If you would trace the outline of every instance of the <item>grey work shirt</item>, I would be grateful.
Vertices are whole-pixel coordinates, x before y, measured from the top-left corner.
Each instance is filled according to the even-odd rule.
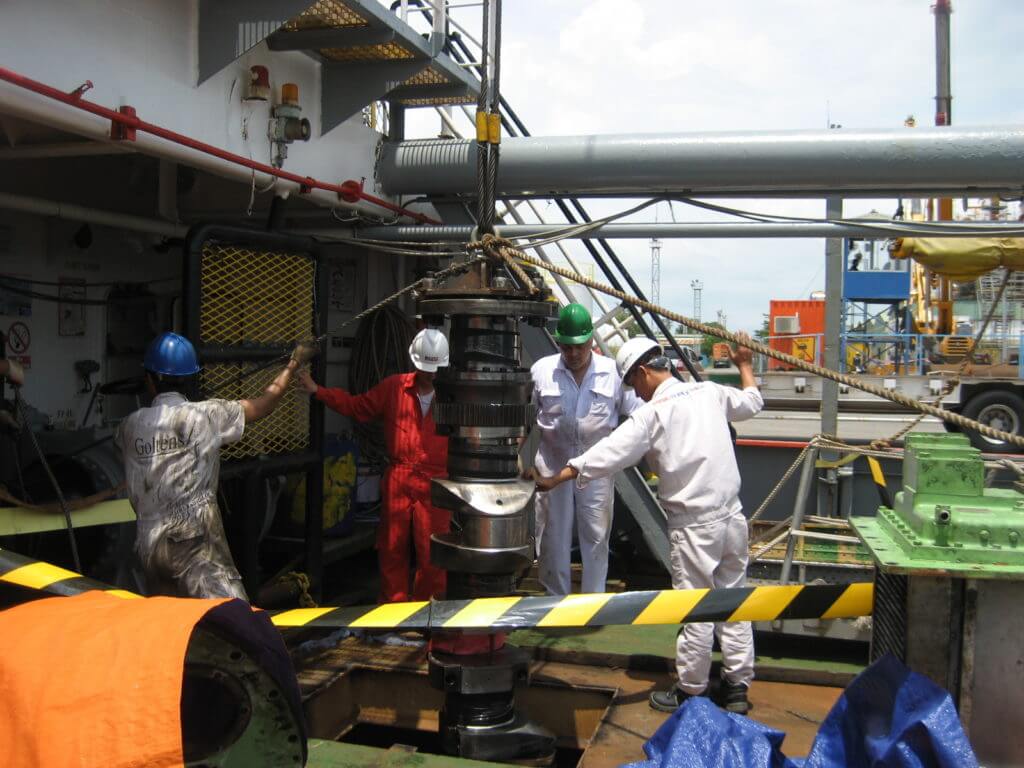
[[[225,570],[228,577],[237,578],[224,537],[222,523],[216,501],[221,445],[241,440],[246,423],[241,402],[221,400],[190,402],[179,393],[164,393],[155,398],[151,407],[140,409],[127,417],[118,427],[114,438],[123,455],[128,493],[138,519],[136,547],[147,573],[153,570],[152,558],[163,538],[178,542],[205,538],[207,556]]]

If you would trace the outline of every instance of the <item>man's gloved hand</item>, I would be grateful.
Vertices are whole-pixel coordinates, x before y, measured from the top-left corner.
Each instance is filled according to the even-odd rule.
[[[291,360],[296,362],[300,366],[305,365],[319,354],[320,350],[318,343],[315,339],[308,339],[299,342],[294,349],[291,355]]]

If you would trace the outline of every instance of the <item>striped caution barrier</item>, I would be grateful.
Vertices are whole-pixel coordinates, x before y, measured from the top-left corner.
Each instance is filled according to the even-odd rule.
[[[823,619],[848,618],[871,614],[874,588],[870,582],[844,585],[797,585],[736,588],[645,591],[609,594],[527,597],[508,597],[397,603],[375,606],[302,608],[269,613],[274,624],[282,628],[306,627],[399,630],[476,629],[507,630],[531,628],[669,624],[696,622],[764,621],[779,619]],[[0,581],[57,595],[68,595],[99,588],[128,599],[140,596],[113,588],[58,567],[0,550]]]
[[[888,489],[885,477],[880,463],[877,458],[870,456],[866,456],[872,478],[876,485],[881,505],[889,508],[893,508],[893,499]]]

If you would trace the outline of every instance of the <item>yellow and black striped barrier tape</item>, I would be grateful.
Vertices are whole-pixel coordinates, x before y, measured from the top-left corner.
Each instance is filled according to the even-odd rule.
[[[504,630],[557,627],[592,627],[618,625],[680,624],[694,622],[766,621],[775,619],[844,618],[870,614],[872,608],[873,586],[870,582],[845,585],[773,586],[721,589],[697,589],[629,592],[609,594],[579,594],[563,596],[509,597],[398,603],[369,607],[333,608],[302,608],[272,614],[272,622],[279,627],[315,627],[411,630],[424,629],[483,629]]]
[[[877,458],[870,456],[866,456],[872,478],[876,485],[881,506],[893,508],[893,499],[888,489],[885,477],[880,463]]]
[[[850,618],[872,613],[873,583],[855,583],[843,585],[797,585],[712,589],[668,590],[558,596],[507,597],[394,603],[375,606],[302,608],[268,612],[273,623],[280,628],[310,627],[397,630],[480,629],[506,630],[530,628],[668,624],[699,622],[766,621],[781,619],[821,619]],[[90,590],[102,590],[123,598],[139,598],[138,594],[118,589],[57,566],[0,549],[0,583],[41,591],[45,594],[67,596]]]

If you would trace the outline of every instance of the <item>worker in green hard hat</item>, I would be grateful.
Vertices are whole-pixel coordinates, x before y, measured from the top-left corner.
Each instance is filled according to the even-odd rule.
[[[546,476],[558,471],[569,460],[615,430],[621,415],[627,415],[641,403],[630,390],[624,390],[613,360],[593,352],[593,324],[589,311],[579,303],[571,303],[561,310],[554,336],[560,351],[537,361],[531,369],[534,384],[533,401],[537,407],[537,428],[540,433],[539,446],[534,462],[537,472]],[[568,483],[538,496],[536,504],[536,534],[540,581],[549,594],[563,595],[571,592],[570,569],[573,525],[575,521],[578,534],[583,569],[581,590],[585,593],[600,593],[605,591],[613,497],[611,477],[579,489]]]

